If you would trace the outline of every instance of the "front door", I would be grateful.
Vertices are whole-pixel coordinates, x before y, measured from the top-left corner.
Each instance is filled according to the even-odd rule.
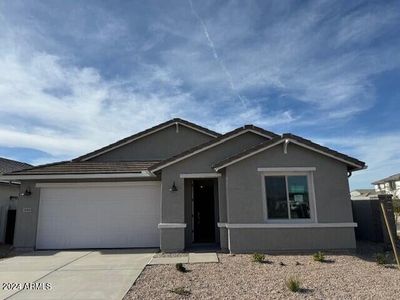
[[[215,234],[215,213],[214,190],[214,180],[210,179],[197,179],[193,181],[193,243],[216,243]]]
[[[8,210],[7,216],[6,229],[5,240],[5,244],[13,245],[14,235],[15,226],[16,216],[16,210]]]

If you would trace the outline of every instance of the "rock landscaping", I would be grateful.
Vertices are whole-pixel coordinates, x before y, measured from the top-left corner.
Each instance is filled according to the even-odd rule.
[[[376,253],[369,252],[358,254],[335,254],[324,253],[324,261],[315,261],[312,254],[302,255],[266,255],[262,262],[254,261],[254,255],[240,255],[218,254],[219,263],[183,264],[187,272],[179,272],[174,265],[148,265],[123,300],[138,299],[397,299],[400,294],[400,272],[394,264],[378,264],[376,260]]]

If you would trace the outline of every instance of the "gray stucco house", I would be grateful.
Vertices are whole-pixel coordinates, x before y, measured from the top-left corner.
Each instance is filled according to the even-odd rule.
[[[4,175],[1,180],[20,180],[22,196],[18,203],[14,246],[20,248],[53,249],[146,247],[159,247],[164,251],[180,251],[198,245],[213,245],[235,253],[240,252],[355,248],[354,224],[349,193],[348,177],[352,172],[366,168],[365,163],[292,134],[279,135],[252,125],[246,125],[223,135],[181,119],[173,119],[70,161],[54,163]]]

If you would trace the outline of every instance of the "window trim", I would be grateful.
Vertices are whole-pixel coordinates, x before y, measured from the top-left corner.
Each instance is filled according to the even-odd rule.
[[[261,172],[261,179],[262,193],[263,205],[264,221],[268,223],[285,224],[285,223],[294,224],[314,223],[318,223],[316,204],[315,192],[314,185],[314,176],[313,174],[316,168],[276,168],[276,172],[273,168],[258,168],[258,170],[263,170],[268,169],[268,171]],[[274,176],[285,176],[286,190],[287,196],[288,198],[288,191],[287,176],[307,176],[307,184],[309,195],[310,217],[309,219],[272,219],[268,218],[267,196],[266,193],[265,178]],[[310,170],[305,172],[305,169]],[[288,205],[288,211],[290,208]]]

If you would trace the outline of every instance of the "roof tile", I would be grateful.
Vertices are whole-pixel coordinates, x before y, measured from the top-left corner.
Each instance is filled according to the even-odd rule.
[[[0,174],[5,173],[16,171],[32,167],[32,165],[25,163],[0,157]]]
[[[138,173],[147,170],[149,167],[158,162],[159,161],[123,161],[119,162],[63,162],[45,165],[40,166],[25,170],[13,172],[5,175],[39,175],[62,174],[91,174],[124,173]]]

